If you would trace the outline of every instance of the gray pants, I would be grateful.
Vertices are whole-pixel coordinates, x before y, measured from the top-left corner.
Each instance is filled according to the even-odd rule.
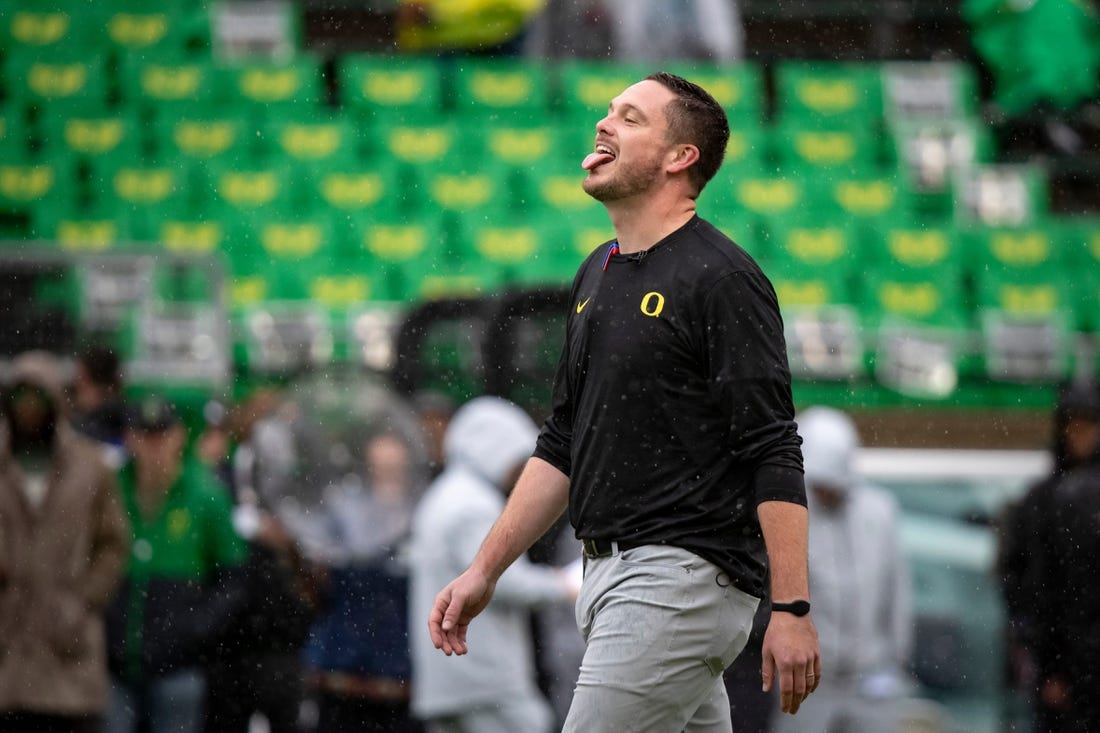
[[[727,733],[732,729],[729,705],[721,674],[746,645],[759,600],[733,587],[717,567],[690,552],[674,547],[654,545],[625,550],[608,557],[587,561],[583,586],[577,604],[577,618],[586,648],[574,697],[564,729],[565,733]]]

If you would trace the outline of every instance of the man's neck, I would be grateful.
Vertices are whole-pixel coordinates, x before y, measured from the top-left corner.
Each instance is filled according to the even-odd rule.
[[[632,254],[649,249],[688,222],[696,213],[695,201],[687,198],[679,198],[672,200],[663,200],[659,197],[647,197],[643,199],[631,199],[604,203],[615,230],[620,252],[624,254]]]

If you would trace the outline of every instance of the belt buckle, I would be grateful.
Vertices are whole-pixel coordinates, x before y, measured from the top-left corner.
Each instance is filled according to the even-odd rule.
[[[594,559],[612,556],[615,552],[615,543],[591,539],[586,539],[582,541],[582,550],[584,555],[590,559]],[[602,543],[605,547],[600,547]]]

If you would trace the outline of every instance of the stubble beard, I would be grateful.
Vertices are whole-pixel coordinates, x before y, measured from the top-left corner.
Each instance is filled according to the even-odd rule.
[[[596,179],[590,174],[584,179],[582,186],[585,192],[598,201],[603,203],[625,199],[647,191],[652,185],[660,170],[661,162],[657,156],[652,159],[638,163],[632,168],[625,167],[603,180]]]

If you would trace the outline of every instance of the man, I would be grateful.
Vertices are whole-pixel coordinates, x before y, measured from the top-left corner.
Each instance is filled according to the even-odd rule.
[[[467,653],[467,627],[489,602],[499,576],[566,508],[588,561],[576,615],[588,644],[565,731],[730,731],[731,721],[721,673],[745,645],[769,565],[773,608],[763,646],[763,687],[779,683],[781,711],[794,713],[821,678],[816,632],[809,614],[807,567],[807,511],[781,318],[772,286],[748,255],[695,213],[695,198],[720,167],[729,126],[719,105],[704,90],[678,77],[660,72],[630,87],[612,101],[607,115],[596,126],[595,150],[583,160],[585,191],[604,203],[618,236],[583,262],[573,285],[566,341],[555,381],[553,410],[506,507],[469,568],[439,593],[428,623],[434,644],[448,654]]]
[[[128,420],[125,442],[132,459],[119,473],[120,491],[134,534],[128,575],[107,619],[112,687],[106,730],[110,733],[132,733],[144,724],[149,730],[194,733],[201,731],[205,690],[204,663],[243,605],[247,587],[240,577],[247,548],[232,526],[230,495],[194,457],[185,454],[186,430],[171,404],[153,395],[135,404]]]
[[[123,380],[120,362],[115,350],[105,345],[92,344],[79,353],[76,360],[72,384],[72,400],[74,409],[71,421],[74,428],[83,435],[104,445],[109,463],[116,468],[125,460],[122,447],[125,424],[125,404],[123,398]]]
[[[1025,495],[1007,509],[1000,522],[1001,538],[998,561],[1008,618],[1008,639],[1014,685],[1032,699],[1033,711],[1032,729],[1037,733],[1046,733],[1067,729],[1073,678],[1068,672],[1066,661],[1055,651],[1061,643],[1071,642],[1074,637],[1054,632],[1047,620],[1051,611],[1061,618],[1064,614],[1053,602],[1052,584],[1066,558],[1054,547],[1065,548],[1069,530],[1058,516],[1062,511],[1075,512],[1074,505],[1087,498],[1087,493],[1076,499],[1068,487],[1077,486],[1095,465],[1100,454],[1100,393],[1090,380],[1063,384],[1053,416],[1052,472],[1027,490]],[[1085,554],[1080,547],[1071,553],[1076,557],[1069,564],[1080,565]]]
[[[548,733],[553,729],[554,713],[537,686],[530,612],[533,608],[576,598],[564,573],[520,558],[503,575],[480,624],[471,631],[471,653],[451,660],[437,655],[427,635],[413,636],[413,711],[427,722],[429,733]],[[467,566],[504,505],[507,493],[534,447],[539,429],[519,407],[497,397],[478,397],[458,410],[444,435],[445,471],[431,486],[416,510],[413,524],[411,617],[419,621],[429,615],[438,588]]]
[[[102,461],[99,447],[75,434],[67,425],[59,366],[54,356],[35,351],[15,358],[0,405],[0,674],[0,731],[98,732],[109,692],[102,618],[121,577],[129,546],[129,532],[117,497],[113,473]]]
[[[805,704],[797,720],[786,716],[776,720],[772,729],[778,733],[823,733],[834,730],[890,731],[899,729],[899,705],[912,690],[906,671],[912,637],[909,571],[899,543],[898,508],[891,495],[862,481],[855,473],[854,460],[860,437],[849,416],[832,408],[814,407],[798,414],[810,508],[810,573],[816,623],[824,656],[829,660],[829,677]]]

